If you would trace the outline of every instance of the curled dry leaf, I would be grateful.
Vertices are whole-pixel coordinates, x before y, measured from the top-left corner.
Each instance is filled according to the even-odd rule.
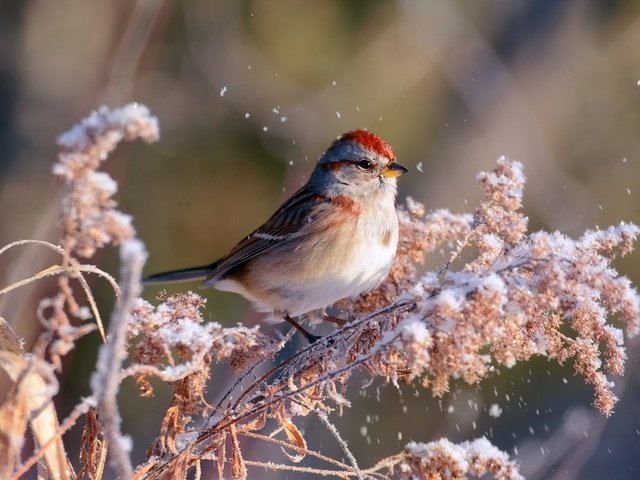
[[[0,473],[6,464],[11,466],[11,472],[19,459],[22,442],[15,442],[15,438],[23,437],[27,422],[30,421],[33,434],[40,448],[44,450],[44,458],[50,477],[64,480],[76,477],[70,466],[59,431],[59,425],[55,408],[51,398],[57,392],[57,384],[52,384],[55,380],[49,365],[34,358],[28,359],[21,355],[5,351],[0,351],[0,366],[9,376],[14,383],[14,387],[0,408],[0,452],[5,452],[6,457],[1,459],[8,461],[0,466]]]
[[[289,421],[285,421],[282,425],[284,431],[290,443],[291,443],[303,450],[307,451],[307,445],[305,440],[303,436],[297,427],[293,423]],[[289,454],[283,447],[282,449],[283,452],[291,462],[295,463],[299,463],[306,457],[306,453],[293,454]]]
[[[18,355],[24,353],[22,342],[13,329],[6,321],[3,317],[0,317],[0,351],[10,352]]]

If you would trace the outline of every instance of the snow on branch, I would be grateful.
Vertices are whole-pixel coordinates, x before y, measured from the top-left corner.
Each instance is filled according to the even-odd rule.
[[[407,445],[404,452],[399,457],[399,461],[392,467],[399,478],[410,480],[417,478],[442,478],[461,479],[470,477],[479,478],[488,473],[498,480],[523,480],[523,477],[519,474],[517,466],[506,454],[495,447],[485,438],[480,438],[472,441],[455,444],[446,439],[441,439],[427,444],[412,442]]]

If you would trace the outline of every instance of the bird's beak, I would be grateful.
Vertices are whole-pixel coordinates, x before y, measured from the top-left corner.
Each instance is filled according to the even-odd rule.
[[[392,162],[381,172],[384,177],[398,177],[402,175],[408,171],[406,168],[399,164]]]

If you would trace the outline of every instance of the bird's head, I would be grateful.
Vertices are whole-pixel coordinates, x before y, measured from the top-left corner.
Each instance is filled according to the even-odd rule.
[[[389,144],[377,135],[365,130],[355,130],[341,135],[319,159],[312,176],[312,181],[318,182],[331,193],[362,197],[366,197],[383,193],[390,193],[395,196],[396,188],[396,178],[407,172],[406,168],[397,163],[395,155]]]

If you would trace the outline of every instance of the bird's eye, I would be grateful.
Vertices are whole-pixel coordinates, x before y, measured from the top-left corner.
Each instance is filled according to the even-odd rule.
[[[372,163],[368,160],[360,160],[357,165],[362,169],[364,170],[368,170],[372,168]]]

